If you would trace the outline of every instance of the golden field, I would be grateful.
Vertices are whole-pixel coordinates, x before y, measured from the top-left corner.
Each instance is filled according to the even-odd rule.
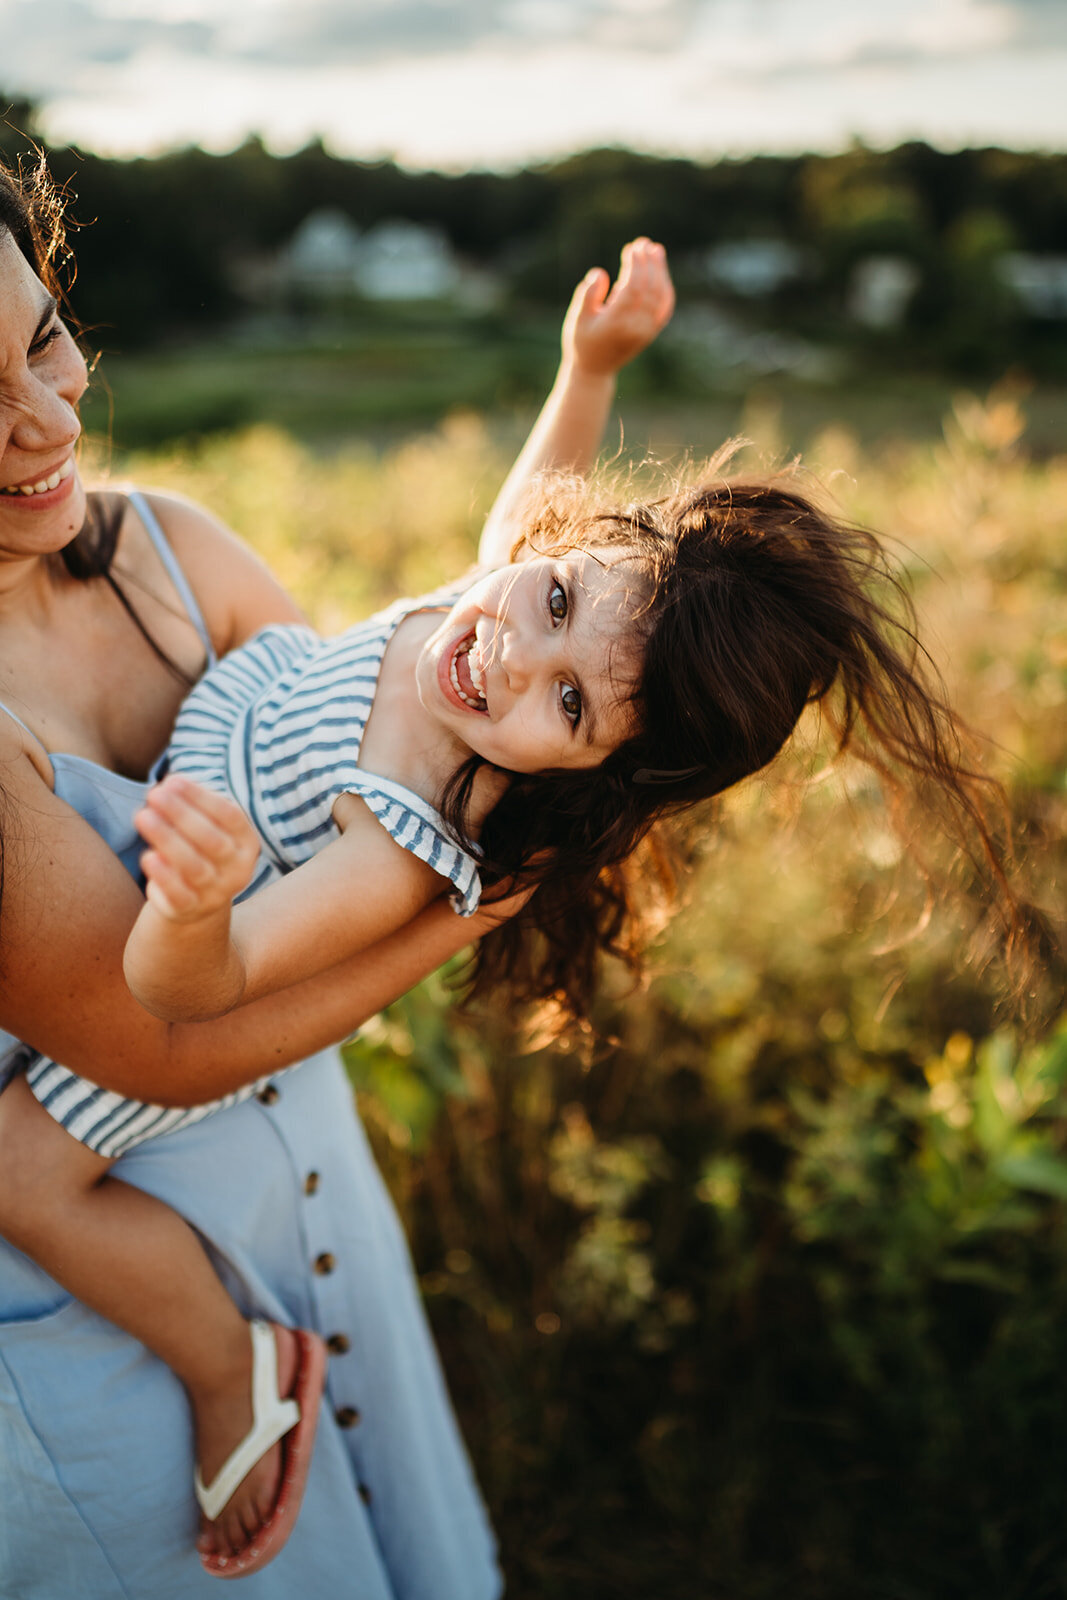
[[[707,835],[678,912],[654,951],[648,986],[633,994],[606,973],[593,1038],[533,1048],[519,1016],[457,1014],[439,977],[374,1021],[347,1051],[366,1120],[411,1236],[418,1269],[517,1600],[655,1596],[660,1600],[853,1600],[1034,1600],[1066,1591],[1063,1319],[1067,1313],[1067,1165],[1062,1118],[1067,1063],[1060,969],[1037,973],[1024,1017],[1008,1003],[1001,965],[968,961],[968,908],[940,898],[922,933],[923,893],[883,819],[878,794],[856,767],[828,775],[814,735],[766,779],[735,796]],[[887,534],[909,576],[930,650],[1011,798],[1022,875],[1063,930],[1067,733],[1067,455],[1027,453],[1026,397],[1005,386],[985,397],[958,395],[936,436],[860,444],[844,422],[819,429],[802,464],[846,516]],[[468,562],[511,444],[475,415],[461,415],[391,446],[317,452],[269,426],[112,461],[112,477],[179,490],[209,506],[253,543],[324,631],[459,574]],[[772,409],[749,410],[745,470],[764,471],[791,451]]]

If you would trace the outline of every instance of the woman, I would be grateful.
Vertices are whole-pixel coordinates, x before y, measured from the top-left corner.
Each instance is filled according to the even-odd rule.
[[[135,1006],[122,980],[121,951],[142,899],[130,873],[138,852],[130,819],[185,689],[206,664],[268,622],[295,619],[297,610],[257,561],[202,510],[167,499],[88,501],[73,460],[85,365],[56,313],[49,268],[60,246],[58,218],[45,190],[28,195],[0,176],[0,750],[5,858],[0,1024],[41,1051],[115,1092],[179,1106],[218,1095],[319,1050],[324,1051],[258,1097],[133,1150],[113,1171],[130,1185],[166,1200],[198,1229],[241,1310],[323,1331],[332,1354],[328,1394],[302,1516],[286,1548],[271,1566],[244,1581],[248,1596],[474,1599],[499,1592],[492,1537],[449,1409],[399,1229],[367,1149],[336,1054],[324,1049],[470,939],[472,928],[439,903],[366,956],[212,1024],[164,1026]],[[16,1250],[0,1246],[0,1431],[5,1511],[0,1522],[0,1592],[31,1600],[191,1597],[215,1592],[195,1557],[190,1424],[180,1385],[144,1348],[97,1317]],[[604,319],[606,360],[564,372],[504,493],[504,511],[534,470],[587,463],[600,439],[627,330],[614,326],[604,273],[583,281],[570,318]],[[5,1157],[4,1097],[0,1094],[0,1161]]]

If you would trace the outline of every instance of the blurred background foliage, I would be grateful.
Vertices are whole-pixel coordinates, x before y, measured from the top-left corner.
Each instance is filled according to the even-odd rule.
[[[467,1015],[452,1004],[461,971],[436,976],[368,1026],[346,1051],[365,1119],[407,1228],[441,1350],[518,1600],[632,1596],[700,1600],[1035,1600],[1067,1593],[1067,1366],[1062,1355],[1067,1303],[1067,1036],[1057,972],[1038,973],[1026,1023],[1005,1006],[1002,968],[967,961],[967,915],[940,901],[920,934],[924,899],[863,775],[850,769],[815,783],[815,736],[704,828],[681,910],[657,945],[647,987],[633,994],[608,970],[588,1035],[546,1045],[504,1007]],[[1011,380],[984,396],[956,393],[937,428],[894,427],[890,391],[879,436],[812,411],[793,414],[789,392],[759,386],[716,420],[753,436],[742,464],[757,471],[804,444],[806,465],[846,514],[890,534],[913,585],[927,638],[961,709],[987,737],[989,762],[1009,787],[1026,874],[1062,928],[1067,727],[1067,455],[1029,450],[1026,417],[1035,395]],[[327,451],[266,423],[141,454],[113,451],[112,474],[189,493],[246,534],[325,629],[463,570],[521,424],[459,411],[435,430]],[[707,438],[709,413],[677,406],[659,417],[661,453]],[[859,194],[850,213],[860,227],[869,202]]]
[[[414,173],[390,163],[342,160],[318,142],[281,157],[254,138],[224,156],[192,148],[149,159],[120,160],[68,149],[49,150],[50,165],[67,192],[79,264],[71,305],[102,362],[88,421],[103,431],[114,397],[113,437],[125,449],[264,422],[283,426],[308,443],[341,442],[355,427],[384,441],[466,405],[501,418],[523,410],[543,393],[553,371],[559,308],[590,264],[614,265],[623,242],[642,231],[665,242],[684,298],[674,330],[628,380],[630,398],[695,406],[707,416],[709,441],[761,373],[783,392],[788,413],[855,414],[861,438],[879,438],[889,391],[894,427],[918,434],[937,421],[960,379],[984,386],[1012,368],[1040,386],[1032,414],[1031,448],[1055,449],[1067,410],[1067,155],[994,149],[939,150],[917,141],[886,151],[857,146],[834,155],[761,156],[704,163],[601,148],[516,172]],[[378,292],[360,275],[359,254],[384,250],[436,252],[442,292]],[[32,159],[35,107],[15,97],[0,122],[0,160]]]
[[[401,1212],[516,1600],[1057,1600],[1067,1592],[1067,1389],[1062,1332],[1067,1320],[1067,1036],[1060,970],[1038,973],[1024,1016],[1007,1004],[1005,971],[970,957],[976,917],[923,894],[863,772],[846,768],[814,782],[821,746],[812,728],[772,773],[701,824],[680,910],[658,944],[642,991],[607,970],[588,1033],[548,1044],[500,1004],[479,1015],[456,1009],[463,964],[423,985],[367,1027],[345,1052],[367,1125]],[[73,308],[99,358],[85,412],[97,475],[178,490],[200,500],[249,538],[325,631],[456,576],[554,369],[561,309],[578,277],[641,231],[668,243],[681,294],[676,323],[622,379],[624,428],[607,446],[649,480],[694,466],[731,434],[750,440],[737,465],[761,472],[797,453],[842,513],[889,535],[914,590],[929,645],[1011,797],[1024,873],[1062,929],[1067,738],[1067,156],[926,147],[701,164],[599,149],[515,174],[442,175],[337,159],[319,144],[280,159],[254,139],[225,157],[193,149],[142,162],[51,152],[79,227]],[[403,298],[292,277],[293,239],[315,213],[363,245],[393,219],[433,232],[455,268],[455,293]],[[21,102],[0,126],[0,158],[28,150],[35,110]]]

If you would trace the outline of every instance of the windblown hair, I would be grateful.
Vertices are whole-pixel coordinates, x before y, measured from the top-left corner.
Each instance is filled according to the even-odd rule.
[[[882,783],[892,824],[908,838],[909,801],[937,814],[942,832],[999,909],[1007,944],[1025,942],[1031,916],[1010,885],[1002,840],[1005,809],[1001,787],[981,770],[973,740],[947,704],[939,679],[917,638],[912,604],[878,537],[829,515],[791,481],[729,482],[720,472],[728,451],[711,464],[714,477],[654,501],[593,512],[547,510],[518,547],[630,552],[649,592],[635,624],[644,636],[641,675],[633,694],[634,731],[598,769],[515,776],[480,832],[487,882],[537,884],[524,910],[479,946],[473,992],[504,984],[519,1000],[553,1000],[564,1016],[586,1014],[601,953],[611,952],[637,971],[649,912],[641,897],[649,879],[670,888],[662,820],[715,797],[767,766],[787,743],[806,707],[817,704],[837,748],[869,764]],[[474,757],[454,776],[445,813],[457,828],[479,763]]]

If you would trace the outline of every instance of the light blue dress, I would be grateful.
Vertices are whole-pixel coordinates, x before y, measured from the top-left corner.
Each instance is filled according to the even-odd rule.
[[[399,1224],[371,1156],[338,1055],[329,1050],[286,1074],[261,1095],[135,1147],[114,1166],[113,1174],[169,1203],[198,1229],[224,1281],[244,1311],[319,1330],[332,1344],[327,1390],[303,1510],[286,1548],[263,1572],[239,1580],[241,1600],[491,1600],[502,1591],[494,1541],[445,1390]],[[205,1574],[196,1555],[191,1423],[184,1391],[168,1369],[134,1340],[72,1299],[27,1257],[0,1240],[0,1598],[10,1600],[220,1600],[219,1580]],[[76,757],[55,755],[55,791],[90,821],[133,872],[140,847],[130,820],[145,788]]]

